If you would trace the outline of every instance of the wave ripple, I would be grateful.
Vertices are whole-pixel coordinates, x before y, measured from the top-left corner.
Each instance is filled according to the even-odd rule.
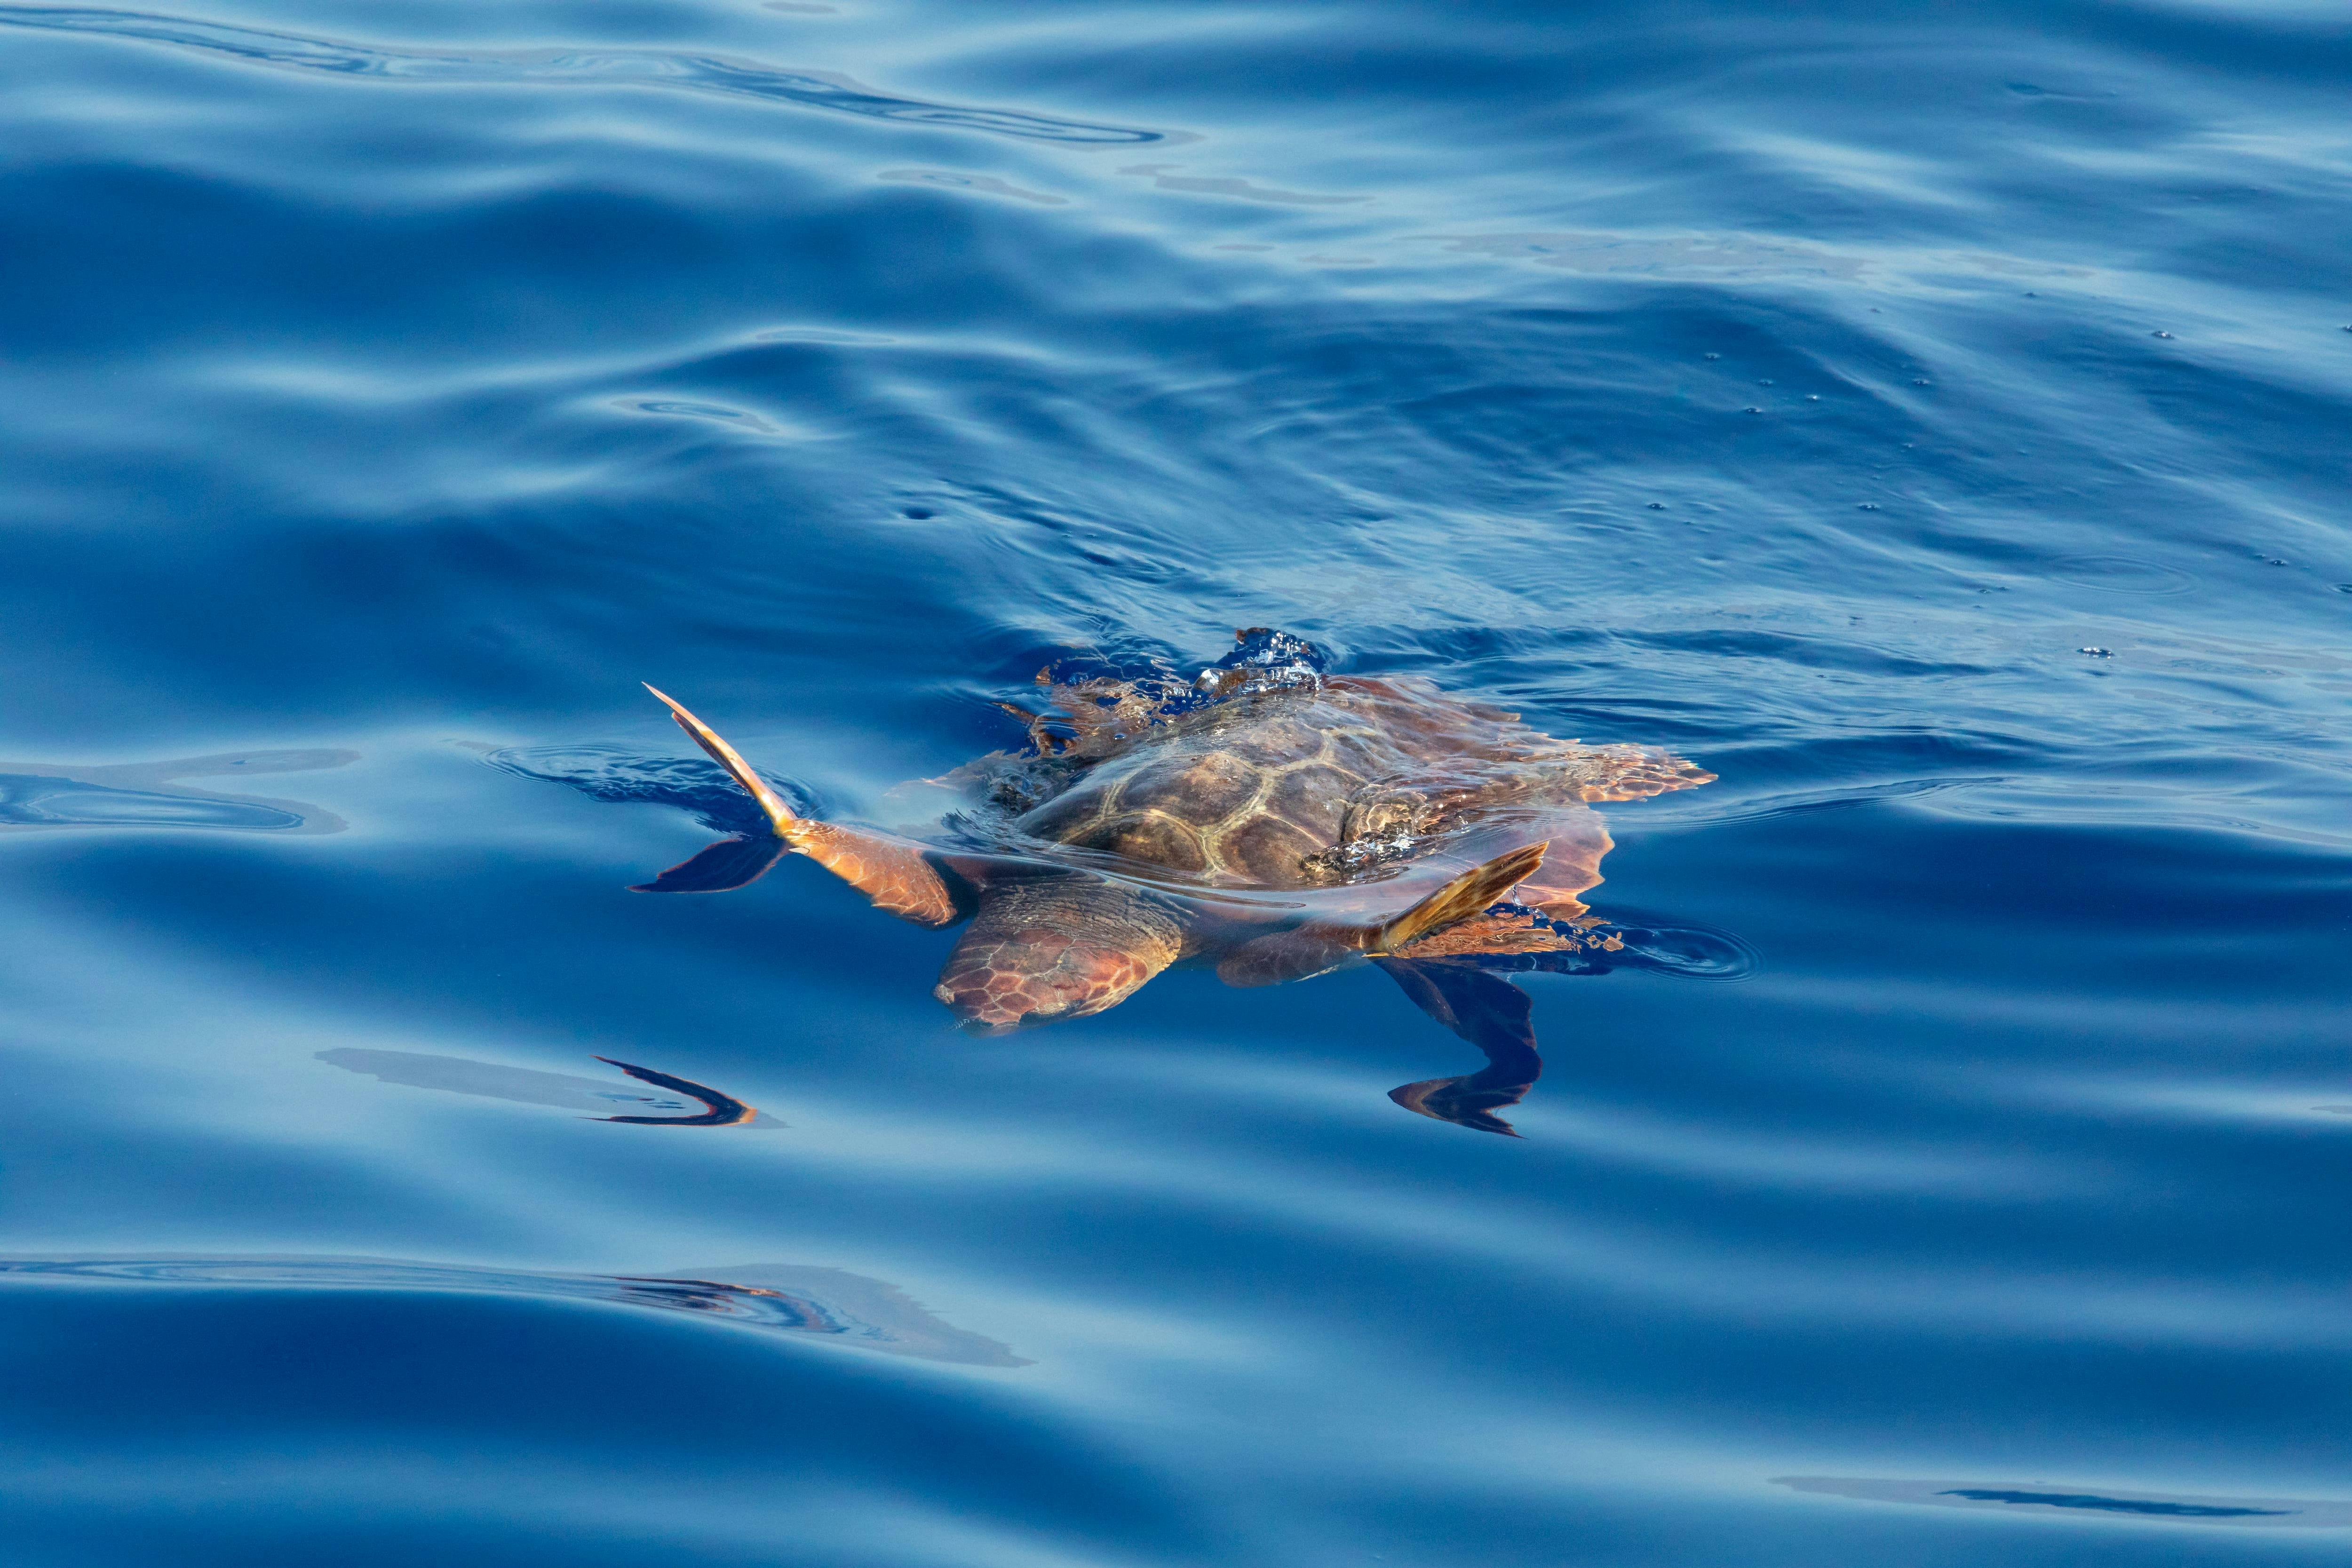
[[[267,68],[395,81],[468,85],[534,84],[649,87],[757,100],[920,126],[1087,147],[1138,147],[1176,141],[1170,132],[1072,120],[1016,110],[949,104],[887,93],[835,73],[795,70],[717,55],[625,49],[559,49],[479,51],[399,48],[173,16],[97,8],[0,6],[0,24],[160,43]]]

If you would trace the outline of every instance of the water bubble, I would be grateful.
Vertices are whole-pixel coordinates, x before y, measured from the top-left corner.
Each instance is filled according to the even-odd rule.
[[[2077,649],[2080,654],[2103,658],[2113,657],[2112,650],[2102,647],[2087,646]]]
[[[1718,361],[1721,357],[1719,353],[1707,353],[1704,354],[1704,358],[1708,361]]]
[[[1328,658],[1318,647],[1295,635],[1264,627],[1251,627],[1236,631],[1237,648],[1212,666],[1202,669],[1192,684],[1195,691],[1212,700],[1298,687],[1320,689]]]
[[[1806,395],[1806,401],[1820,401],[1820,395]]]

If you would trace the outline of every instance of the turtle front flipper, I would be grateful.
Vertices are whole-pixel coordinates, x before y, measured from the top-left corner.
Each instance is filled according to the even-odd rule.
[[[927,927],[951,924],[966,912],[954,890],[921,846],[877,832],[841,826],[799,816],[728,742],[680,704],[648,684],[646,689],[669,708],[677,724],[759,804],[784,847],[813,858],[856,889],[882,910]],[[687,876],[709,860],[714,872],[742,852],[730,847],[756,841],[730,840],[710,847],[642,889],[656,891],[716,891],[725,888],[684,886]],[[727,888],[743,886],[767,869],[763,864]],[[681,878],[681,886],[666,886],[673,877]]]
[[[1465,871],[1373,932],[1366,949],[1376,955],[1393,952],[1422,936],[1475,916],[1507,898],[1514,889],[1540,870],[1549,846],[1548,841],[1519,847]]]
[[[1499,904],[1480,914],[1430,933],[1400,949],[1394,956],[1410,960],[1530,954],[1616,953],[1625,943],[1605,922],[1582,911],[1573,918],[1560,918],[1549,907],[1513,902]],[[1524,899],[1534,889],[1523,884],[1518,895]]]
[[[1520,1101],[1540,1074],[1542,1067],[1532,1026],[1530,999],[1519,987],[1471,963],[1457,961],[1382,958],[1374,960],[1429,1016],[1483,1051],[1488,1065],[1476,1073],[1402,1085],[1389,1096],[1399,1106],[1433,1118],[1475,1130],[1517,1137],[1515,1129],[1492,1112]]]
[[[1549,845],[1538,843],[1516,849],[1464,871],[1396,917],[1382,921],[1349,923],[1318,921],[1249,941],[1233,949],[1217,965],[1219,979],[1234,987],[1262,986],[1308,978],[1368,955],[1378,957],[1397,953],[1430,935],[1479,917],[1540,868]]]

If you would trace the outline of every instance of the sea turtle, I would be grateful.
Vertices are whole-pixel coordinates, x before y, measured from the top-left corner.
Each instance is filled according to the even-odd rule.
[[[1405,1086],[1391,1096],[1411,1110],[1464,1124],[1508,1132],[1489,1112],[1519,1098],[1538,1069],[1526,995],[1477,963],[1510,955],[1599,961],[1624,945],[1580,901],[1612,841],[1592,802],[1627,801],[1708,783],[1714,776],[1657,748],[1555,740],[1498,708],[1450,696],[1420,677],[1326,676],[1312,647],[1284,633],[1251,627],[1232,652],[1188,684],[1170,675],[1059,679],[1044,671],[1041,711],[1011,708],[1030,728],[1029,749],[992,753],[933,782],[964,803],[944,843],[814,819],[797,813],[713,729],[650,685],[687,733],[758,802],[772,833],[725,838],[639,890],[711,893],[746,885],[790,850],[814,858],[888,912],[927,927],[966,922],[934,991],[971,1031],[989,1033],[1103,1012],[1173,963],[1210,963],[1227,984],[1258,986],[1370,960],[1388,971],[1424,1011],[1489,1054],[1486,1073]]]

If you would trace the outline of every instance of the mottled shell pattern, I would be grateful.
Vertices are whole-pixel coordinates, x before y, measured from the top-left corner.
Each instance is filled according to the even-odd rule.
[[[1453,698],[1418,677],[1328,677],[1290,665],[1268,680],[1253,668],[1205,671],[1200,706],[1172,706],[1152,683],[1103,679],[1061,685],[1040,674],[1051,702],[1045,715],[1012,710],[1028,721],[1037,759],[1004,757],[975,764],[1022,836],[1158,867],[1205,886],[1295,890],[1334,886],[1416,853],[1431,835],[1466,827],[1495,809],[1570,808],[1589,801],[1628,800],[1706,782],[1714,776],[1653,747],[1585,745],[1544,735],[1501,709]],[[1241,632],[1244,646],[1283,634]]]

